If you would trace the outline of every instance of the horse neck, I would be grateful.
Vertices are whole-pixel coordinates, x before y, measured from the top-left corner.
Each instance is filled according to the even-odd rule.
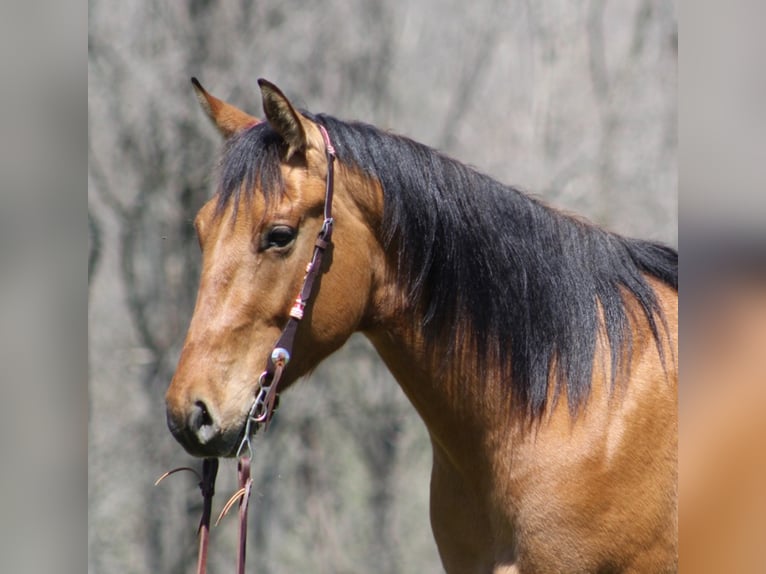
[[[501,377],[490,369],[479,369],[478,359],[458,351],[467,346],[456,343],[451,351],[428,345],[422,329],[423,320],[408,302],[406,290],[390,267],[396,264],[379,236],[377,249],[373,248],[368,264],[373,276],[371,293],[365,318],[358,327],[371,342],[425,423],[435,447],[440,446],[453,457],[464,458],[467,464],[473,464],[472,455],[481,452],[481,445],[494,440],[489,434],[499,432],[504,441],[509,431],[508,416],[510,397],[500,383]],[[355,212],[366,215],[368,227],[380,231],[383,202],[382,190],[378,184],[352,170],[343,167],[343,185],[352,184]]]
[[[469,469],[483,463],[482,456],[501,433],[507,439],[508,425],[499,422],[508,418],[501,413],[507,413],[508,398],[498,387],[498,378],[490,375],[484,381],[476,374],[480,371],[474,361],[458,352],[447,353],[428,348],[417,325],[420,321],[408,321],[365,333],[425,423],[435,448],[440,447],[455,464]]]

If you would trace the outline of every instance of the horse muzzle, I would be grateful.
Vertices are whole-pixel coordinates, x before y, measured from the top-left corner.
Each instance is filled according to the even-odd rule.
[[[201,400],[197,400],[192,402],[184,408],[173,407],[168,401],[166,410],[167,424],[169,429],[174,437],[184,448],[189,454],[199,457],[235,456],[239,431],[224,430],[220,422],[220,417]]]

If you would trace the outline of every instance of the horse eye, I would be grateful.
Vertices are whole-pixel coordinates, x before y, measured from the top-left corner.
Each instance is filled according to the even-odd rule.
[[[295,238],[296,233],[294,229],[285,225],[277,225],[269,230],[265,238],[264,245],[263,244],[264,249],[277,248],[284,248],[291,244]]]

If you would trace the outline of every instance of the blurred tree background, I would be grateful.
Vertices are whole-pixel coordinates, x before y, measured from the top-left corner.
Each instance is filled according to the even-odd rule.
[[[89,13],[89,401],[89,573],[193,573],[196,556],[195,530],[201,506],[196,480],[182,474],[155,488],[152,483],[165,470],[193,462],[174,441],[165,426],[164,393],[173,372],[195,300],[200,259],[192,222],[197,210],[214,191],[212,176],[220,149],[219,137],[198,106],[188,79],[196,75],[212,93],[261,116],[257,77],[271,79],[302,107],[348,119],[358,119],[410,136],[565,209],[582,214],[620,233],[676,243],[677,170],[676,165],[677,28],[674,2],[667,0],[596,0],[567,2],[422,0],[418,2],[284,0],[277,2],[191,0],[184,2],[90,0]],[[260,572],[373,573],[442,572],[428,520],[430,448],[425,428],[366,341],[358,336],[287,395],[269,433],[257,439],[248,559],[252,570]],[[212,532],[211,572],[234,569],[236,519],[230,518]],[[229,461],[220,469],[214,513],[236,487],[236,463]]]

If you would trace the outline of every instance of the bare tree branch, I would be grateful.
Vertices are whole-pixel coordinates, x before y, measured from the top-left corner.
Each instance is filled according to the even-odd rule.
[[[89,238],[88,278],[88,282],[89,288],[101,258],[103,244],[101,226],[89,205],[88,212]]]

